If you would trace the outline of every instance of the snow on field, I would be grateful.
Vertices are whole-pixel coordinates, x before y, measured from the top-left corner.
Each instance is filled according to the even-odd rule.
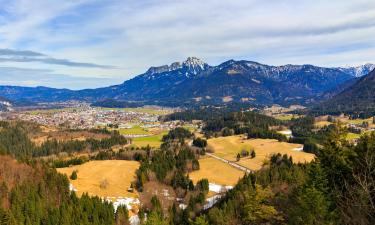
[[[303,151],[303,145],[302,147],[294,148],[291,150],[296,151]]]
[[[233,188],[233,186],[224,186],[212,183],[209,183],[209,191],[216,192],[214,193],[219,193],[224,192]]]
[[[292,131],[290,130],[282,130],[284,131],[279,131],[279,133],[286,135],[292,135]]]
[[[206,210],[213,207],[215,203],[216,204],[219,201],[222,196],[220,195],[217,195],[213,196],[207,199],[206,200],[207,203],[205,204],[203,208],[205,209],[203,210]]]
[[[128,210],[130,210],[132,209],[132,205],[139,205],[140,203],[139,199],[136,198],[120,197],[117,198],[115,202],[111,201],[109,197],[107,197],[106,200],[109,201],[113,202],[114,210],[117,211],[117,208],[120,206],[126,206]]]
[[[69,190],[72,191],[77,192],[77,189],[73,187],[75,186],[71,185],[73,184],[69,184]]]
[[[106,196],[105,201],[111,202],[113,203],[114,211],[116,212],[118,207],[121,206],[126,206],[128,210],[131,210],[133,205],[140,205],[140,202],[138,198],[133,198],[123,197],[119,196],[121,197],[107,197]],[[139,215],[134,215],[129,218],[129,220],[131,225],[138,225],[140,224],[140,220],[138,216]],[[69,184],[69,190],[72,191],[77,192],[77,189],[71,184]]]

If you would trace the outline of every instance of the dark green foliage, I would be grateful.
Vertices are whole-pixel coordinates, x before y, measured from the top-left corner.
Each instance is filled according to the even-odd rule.
[[[76,180],[77,178],[77,172],[78,171],[74,170],[71,175],[70,178],[72,180]]]
[[[14,125],[7,122],[2,122],[0,125],[1,130],[0,131],[0,151],[4,154],[9,154],[15,157],[24,159],[32,156],[35,150],[34,146],[27,136],[28,128],[24,123],[17,123]]]
[[[256,179],[255,175],[247,175],[241,180],[239,182],[233,190],[229,191],[227,195],[220,201],[218,205],[208,211],[207,215],[209,223],[221,225],[230,224],[256,224],[275,223],[280,220],[278,213],[269,200],[272,195],[270,190],[256,186]]]
[[[181,142],[182,142],[186,139],[191,138],[193,135],[190,131],[186,129],[181,127],[178,127],[170,131],[169,132],[168,134],[163,136],[162,141],[165,142],[171,141],[173,140],[177,140]]]
[[[312,133],[312,129],[314,128],[314,124],[315,120],[313,117],[307,116],[306,117],[294,118],[291,121],[291,125],[292,135],[295,137],[306,137],[311,135]]]
[[[375,209],[374,205],[375,193],[375,177],[372,171],[375,169],[375,134],[366,135],[361,138],[356,146],[350,146],[342,136],[346,134],[339,129],[331,135],[332,139],[326,143],[325,148],[321,151],[320,158],[321,165],[328,179],[328,187],[333,193],[333,200],[340,214],[342,222],[353,224],[375,224]]]
[[[239,161],[240,161],[241,156],[239,152],[236,157],[236,160]]]
[[[318,130],[314,129],[314,118],[309,116],[305,116],[307,117],[303,117],[291,120],[290,124],[293,136],[288,142],[303,144],[304,146],[303,151],[317,155],[319,154],[319,149],[318,144],[321,144],[325,142],[329,139],[330,135],[329,135],[332,131],[336,129],[336,127],[341,125],[332,124],[328,126],[324,126],[324,127]]]
[[[222,132],[224,128],[231,129],[234,131],[234,134],[238,134],[249,133],[251,129],[256,128],[262,130],[268,130],[270,126],[282,125],[282,122],[276,119],[260,114],[253,112],[236,112],[232,113],[226,114],[213,118],[211,118],[205,121],[207,123],[203,129],[206,133],[215,132]],[[230,130],[227,131],[230,132]]]
[[[122,136],[117,132],[113,132],[110,138],[102,139],[103,140],[89,139],[82,141],[75,140],[69,141],[59,142],[56,140],[49,140],[45,142],[39,147],[35,150],[33,156],[45,156],[53,154],[57,154],[63,152],[71,153],[75,152],[79,152],[88,149],[86,150],[96,151],[102,149],[108,149],[115,145],[124,145],[129,141]]]
[[[200,191],[206,193],[208,193],[209,189],[209,183],[208,179],[201,179],[203,180],[199,180],[196,185],[195,188]]]
[[[304,143],[302,144],[304,144],[303,149],[303,151],[309,153],[314,153],[312,154],[318,155],[319,153],[319,148],[316,144],[311,141],[311,139],[306,139]]]
[[[204,148],[207,146],[207,140],[205,139],[199,138],[197,138],[193,140],[193,144],[195,147]]]
[[[287,141],[287,140],[286,136],[276,132],[277,131],[269,130],[253,129],[249,129],[247,133],[248,133],[248,137],[249,139],[254,138],[271,139],[276,139],[280,141]]]
[[[70,194],[68,187],[68,181],[65,176],[58,174],[53,170],[45,168],[34,169],[39,171],[41,179],[19,184],[13,188],[8,192],[9,200],[9,208],[6,210],[0,207],[0,220],[1,224],[8,224],[6,221],[13,221],[9,224],[75,224],[77,225],[84,224],[114,224],[114,214],[112,204],[103,202],[100,198],[92,198],[85,194],[81,198],[77,198],[74,193]]]
[[[74,165],[80,165],[86,162],[88,162],[89,159],[86,157],[80,157],[78,158],[74,158],[66,160],[56,160],[52,162],[52,166],[56,168],[60,168],[67,167]]]
[[[172,187],[176,189],[177,188],[179,187],[183,189],[189,189],[190,181],[189,177],[184,174],[184,173],[180,171],[176,171],[174,175],[171,182]]]
[[[255,158],[256,156],[256,154],[254,150],[252,150],[250,154],[251,158]]]
[[[100,140],[90,139],[83,141],[76,140],[60,142],[54,139],[46,141],[39,147],[34,145],[29,139],[27,135],[28,132],[34,132],[32,131],[39,128],[26,123],[20,122],[13,124],[3,122],[0,127],[5,128],[0,130],[0,152],[11,155],[19,159],[24,159],[32,157],[49,156],[47,155],[58,154],[63,152],[70,153],[79,152],[85,150],[98,151],[96,150],[107,149],[115,145],[123,145],[129,142],[116,131],[112,132],[111,136],[112,137]],[[72,162],[70,163],[78,163],[78,161]],[[63,162],[59,162],[60,163],[64,164]]]
[[[196,109],[198,110],[193,109],[177,112],[167,115],[163,117],[163,121],[169,121],[180,120],[184,121],[201,120],[206,121],[208,120],[217,118],[222,116],[232,111],[231,109],[225,108],[220,108],[220,109],[213,107],[206,107],[208,108]]]
[[[150,209],[154,212],[155,212],[162,217],[163,217],[163,211],[161,203],[157,196],[153,196],[151,199],[152,208]]]
[[[137,188],[141,191],[144,183],[149,180],[149,172],[153,172],[158,180],[159,181],[172,186],[176,188],[180,187],[184,189],[188,189],[191,187],[189,178],[185,174],[191,170],[199,170],[199,162],[197,159],[199,152],[195,152],[189,147],[185,145],[185,138],[192,138],[193,135],[187,130],[183,128],[176,128],[163,137],[163,141],[160,151],[150,151],[148,155],[147,153],[141,161],[141,165],[137,172]],[[166,178],[167,174],[173,175],[171,181],[167,181]]]
[[[68,225],[95,224],[99,225],[103,224],[114,225],[114,211],[112,205],[103,201],[99,198],[94,198],[84,195],[80,198],[77,198],[74,193],[70,193],[68,179],[54,170],[49,168],[45,164],[31,160],[27,160],[39,150],[31,143],[26,134],[36,129],[31,124],[23,123],[13,123],[1,122],[0,141],[0,148],[3,154],[8,154],[28,162],[29,164],[29,176],[15,184],[11,184],[7,185],[8,179],[19,179],[24,175],[25,171],[17,169],[14,162],[6,164],[15,166],[7,169],[8,171],[0,171],[0,174],[15,173],[17,177],[10,177],[4,176],[0,188],[0,224],[43,224],[50,225],[61,224]],[[73,164],[81,161],[76,159],[65,164]],[[76,173],[73,171],[72,178],[76,178]]]
[[[230,136],[234,135],[234,130],[227,127],[226,127],[221,130],[221,134],[223,137]]]
[[[129,212],[126,206],[120,205],[120,207],[119,205],[115,214],[115,224],[118,225],[128,225],[130,224],[129,219]]]
[[[332,98],[314,107],[311,111],[312,114],[318,114],[322,115],[327,114],[334,115],[338,115],[342,113],[348,114],[360,118],[367,118],[371,117],[375,115],[375,75],[375,70],[367,75],[362,77],[354,84],[343,90],[343,91]]]

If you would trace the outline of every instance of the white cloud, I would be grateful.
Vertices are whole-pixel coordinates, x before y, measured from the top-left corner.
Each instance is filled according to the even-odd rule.
[[[269,64],[301,64],[306,63],[327,66],[336,66],[366,62],[375,62],[375,2],[371,0],[312,0],[238,0],[228,1],[206,0],[182,0],[178,1],[164,0],[157,1],[145,0],[121,0],[95,1],[85,0],[77,1],[30,0],[0,1],[4,7],[5,14],[0,11],[0,48],[26,49],[45,53],[54,57],[81,62],[90,62],[101,65],[113,65],[121,68],[117,70],[108,70],[101,68],[66,68],[59,66],[41,66],[52,70],[57,74],[68,74],[72,76],[99,77],[107,77],[115,82],[127,79],[146,70],[149,66],[169,63],[193,55],[201,58],[214,65],[228,59],[246,59]],[[11,64],[0,64],[6,66]]]

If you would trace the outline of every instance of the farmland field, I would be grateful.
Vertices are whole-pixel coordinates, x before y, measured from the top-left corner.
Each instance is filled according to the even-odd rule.
[[[137,193],[131,193],[126,190],[130,187],[131,182],[135,180],[135,171],[139,168],[139,163],[135,161],[115,160],[107,160],[103,161],[91,161],[81,165],[57,169],[61,173],[65,174],[69,177],[74,170],[76,170],[78,175],[77,180],[70,180],[70,182],[77,190],[78,196],[86,192],[90,195],[104,197],[136,197]],[[106,182],[106,185],[101,185]]]
[[[244,176],[244,172],[237,169],[223,162],[216,159],[210,157],[206,157],[199,160],[200,166],[200,170],[190,173],[189,176],[193,181],[195,183],[201,179],[208,178],[209,182],[221,185],[235,185],[238,181],[238,180]]]
[[[278,115],[273,116],[277,119],[285,121],[290,120],[294,118],[297,118],[302,117],[296,114],[280,114]]]
[[[238,164],[242,165],[250,169],[257,170],[261,169],[265,161],[271,156],[278,153],[282,154],[286,154],[292,157],[294,162],[298,162],[302,163],[311,161],[315,158],[314,154],[306,153],[301,151],[297,151],[297,149],[301,149],[303,146],[299,144],[295,144],[283,142],[271,139],[245,139],[244,136],[238,135],[239,136],[234,136],[214,138],[208,140],[208,148],[214,151],[214,154],[225,159],[232,161],[236,161],[236,157],[238,153],[242,150],[248,150],[246,151],[254,150],[256,154],[256,157],[252,159],[249,157],[241,158]]]
[[[119,133],[125,135],[147,135],[151,133],[146,129],[143,128],[138,125],[136,125],[131,128],[125,129],[127,128],[119,129]]]
[[[168,132],[164,131],[159,134],[151,136],[145,137],[143,137],[133,138],[132,144],[136,146],[137,147],[144,147],[148,145],[150,145],[150,147],[159,148],[162,142],[161,143],[162,137]]]
[[[321,128],[325,126],[328,126],[334,123],[326,121],[325,121],[318,121],[317,123],[316,121],[314,125],[318,128]]]

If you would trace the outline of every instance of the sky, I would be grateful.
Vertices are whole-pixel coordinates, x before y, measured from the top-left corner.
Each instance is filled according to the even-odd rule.
[[[158,66],[184,60],[190,56],[196,56],[211,65],[217,65],[229,59],[255,61],[270,65],[299,64],[311,64],[330,67],[375,63],[375,0],[233,0],[229,1],[217,0],[83,0],[0,0],[0,85],[41,86],[75,89],[92,88],[118,84],[146,71],[151,66]]]

